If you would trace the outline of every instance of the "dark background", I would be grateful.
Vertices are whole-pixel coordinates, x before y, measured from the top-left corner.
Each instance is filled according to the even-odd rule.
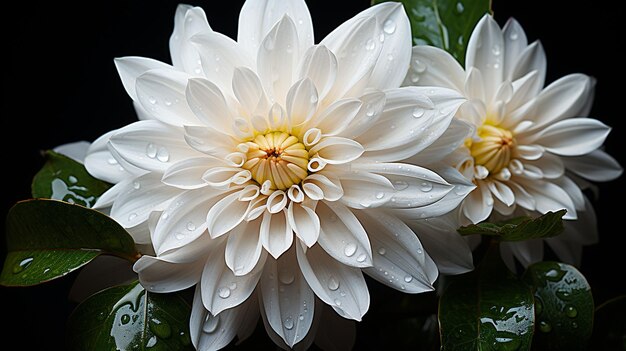
[[[29,197],[31,180],[42,164],[41,151],[64,143],[82,140],[92,141],[103,133],[136,120],[131,103],[120,82],[113,64],[113,57],[132,55],[149,57],[169,62],[168,40],[171,33],[177,1],[117,1],[85,1],[82,6],[53,1],[31,1],[25,6],[16,2],[2,8],[3,69],[2,118],[2,218],[15,202]],[[626,133],[618,124],[624,117],[624,78],[623,57],[613,50],[624,44],[623,19],[614,8],[601,1],[551,1],[548,8],[542,0],[494,0],[495,19],[502,25],[512,15],[520,21],[530,40],[541,39],[548,56],[548,83],[568,73],[581,72],[598,78],[595,103],[592,116],[615,128],[606,143],[606,150],[624,165],[626,161],[619,141]],[[22,348],[36,350],[62,348],[65,320],[74,306],[67,301],[67,294],[75,274],[48,284],[29,288],[0,288],[1,339],[23,341]],[[614,295],[626,293],[623,278],[624,262],[621,214],[623,207],[625,182],[623,178],[600,186],[600,197],[596,204],[600,230],[600,243],[584,249],[582,271],[591,283],[597,305]],[[317,42],[338,25],[369,5],[369,1],[316,1],[307,2],[312,14]],[[242,1],[220,1],[218,9],[215,1],[194,1],[194,5],[203,6],[213,29],[235,38],[238,16]],[[376,339],[366,328],[358,334],[357,348],[375,345]],[[363,325],[371,326],[375,318],[367,314]],[[2,261],[6,251],[4,241],[0,246]],[[388,292],[390,298],[399,297],[393,292]]]

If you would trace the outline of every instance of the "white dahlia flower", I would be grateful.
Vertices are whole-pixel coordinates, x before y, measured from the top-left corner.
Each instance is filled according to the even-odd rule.
[[[566,221],[566,231],[563,235],[545,240],[562,259],[575,263],[579,260],[581,247],[596,240],[595,215],[581,188],[589,184],[581,178],[593,181],[609,181],[621,175],[623,169],[611,156],[599,149],[611,129],[598,120],[587,117],[593,101],[594,79],[582,74],[570,74],[544,88],[546,69],[545,54],[539,42],[528,44],[526,35],[518,22],[512,19],[501,29],[491,16],[485,15],[476,26],[468,43],[464,70],[448,52],[429,46],[414,46],[411,65],[404,84],[445,87],[455,90],[468,99],[456,113],[455,119],[469,124],[474,130],[474,136],[455,146],[457,150],[443,159],[444,163],[457,169],[477,186],[460,205],[458,223],[462,225],[526,214],[535,215],[566,208],[565,220],[579,220],[576,225]],[[543,253],[543,240],[532,240],[518,243],[503,243],[503,253],[513,254],[525,265],[542,259]]]
[[[142,244],[151,243],[155,254],[143,256],[134,266],[142,284],[152,292],[173,292],[197,285],[190,327],[194,345],[201,350],[218,349],[231,342],[238,330],[245,330],[257,298],[268,329],[272,330],[290,347],[304,339],[313,323],[316,300],[320,300],[345,318],[360,320],[369,307],[369,294],[362,272],[398,290],[415,293],[431,290],[439,271],[417,237],[400,218],[413,210],[421,217],[439,215],[455,207],[473,187],[448,181],[427,168],[400,162],[437,143],[465,98],[447,88],[399,87],[407,72],[411,54],[410,23],[400,3],[385,3],[363,11],[314,45],[311,17],[303,0],[248,0],[241,10],[237,42],[211,30],[201,8],[180,5],[170,43],[173,65],[142,57],[127,57],[115,60],[121,79],[142,120],[106,134],[93,143],[86,158],[86,168],[96,177],[116,184],[94,206],[106,210]],[[434,256],[449,254],[444,248]]]

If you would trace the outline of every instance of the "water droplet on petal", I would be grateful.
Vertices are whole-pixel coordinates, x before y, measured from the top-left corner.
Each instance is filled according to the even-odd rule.
[[[338,299],[335,299],[334,302],[336,306],[341,306],[342,302]]]
[[[432,190],[433,188],[433,187],[432,183],[424,182],[423,181],[420,185],[420,190],[424,192],[428,192]]]
[[[414,72],[411,76],[411,82],[413,83],[417,83],[420,79],[420,78],[419,74],[415,73]]]
[[[394,58],[393,53],[392,55],[391,53],[387,55],[387,59],[390,61],[392,61]]]
[[[404,278],[404,281],[407,283],[411,282],[413,279],[414,278],[410,275],[406,275]]]
[[[407,182],[398,180],[393,182],[393,185],[396,191],[401,191],[407,188],[408,188],[409,184]]]
[[[222,287],[218,289],[218,296],[224,299],[228,298],[231,294],[231,292],[229,288],[225,287]]]
[[[386,253],[386,249],[383,247],[382,247],[378,249],[378,253],[381,255],[385,255]]]
[[[166,106],[170,106],[172,105],[172,101],[166,98],[165,100],[164,98],[164,103]]]
[[[357,249],[357,248],[356,244],[352,243],[348,243],[344,248],[344,254],[349,257],[353,256],[355,253]]]
[[[338,289],[340,284],[335,277],[331,276],[328,281],[328,287],[330,290],[335,291]]]
[[[115,158],[111,157],[109,159],[108,157],[107,163],[111,165],[115,165],[118,164],[117,160]]]
[[[283,322],[285,329],[289,330],[293,329],[294,325],[294,322],[292,318],[291,317],[287,317]]]
[[[420,107],[416,107],[415,109],[414,107],[412,114],[414,118],[419,118],[423,116],[425,112],[425,110],[424,109]]]
[[[170,158],[169,151],[164,147],[160,147],[162,148],[159,148],[157,153],[156,156],[157,160],[158,160],[161,162],[168,162]]]
[[[513,41],[517,40],[519,37],[519,33],[518,35],[517,31],[512,31],[509,35],[509,39]]]
[[[175,234],[175,237],[177,240],[181,240],[185,238],[185,234],[179,232]]]
[[[157,152],[158,150],[155,144],[151,143],[149,143],[146,148],[146,155],[150,158],[154,158],[157,156]]]
[[[237,288],[237,284],[235,282],[231,282],[228,287],[231,291],[236,289]]]
[[[415,251],[419,254],[422,254],[423,252],[424,251],[420,248],[419,248]]]
[[[313,104],[318,102],[318,96],[314,94],[312,96],[311,94],[310,101]]]
[[[141,188],[141,184],[138,182],[134,182],[133,184],[133,188],[136,190],[140,189]]]
[[[156,105],[157,101],[155,97],[154,96],[150,96],[148,99],[149,103],[154,105],[155,103]]]
[[[186,226],[187,230],[190,231],[194,231],[196,229],[196,225],[191,221],[189,221]]]
[[[356,261],[360,263],[365,261],[367,257],[367,255],[363,253],[359,255],[356,259]]]
[[[374,49],[375,47],[375,43],[373,39],[368,39],[365,46],[366,50],[370,51]]]
[[[569,305],[565,307],[565,314],[570,318],[574,318],[576,317],[578,312],[576,308],[573,306]]]
[[[383,27],[383,31],[389,35],[394,33],[396,29],[397,25],[396,25],[395,21],[391,20],[387,20],[386,22],[385,20]]]
[[[426,70],[427,66],[421,60],[417,59],[416,58],[413,62],[413,69],[418,73],[422,73]]]
[[[289,270],[288,270],[285,269],[278,272],[278,278],[280,281],[282,283],[286,285],[292,284],[295,278],[294,274]]]
[[[130,215],[129,213],[128,220],[129,221],[131,221],[135,219],[135,217],[136,219],[138,215],[135,213],[131,213]]]
[[[375,199],[382,199],[384,197],[385,193],[383,192],[378,192],[375,197],[377,198]]]
[[[298,318],[301,322],[302,320],[303,322],[304,318],[303,314],[300,314]]]

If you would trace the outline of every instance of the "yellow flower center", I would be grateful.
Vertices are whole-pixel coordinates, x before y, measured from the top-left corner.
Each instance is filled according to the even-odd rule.
[[[494,126],[486,124],[478,128],[478,135],[481,140],[475,141],[468,140],[467,145],[470,150],[471,155],[474,159],[476,165],[482,165],[491,173],[497,173],[509,164],[512,153],[516,145],[515,139],[511,131]]]
[[[307,168],[309,157],[309,153],[304,144],[300,142],[298,138],[285,132],[275,131],[277,132],[270,132],[264,135],[257,135],[253,140],[246,143],[248,147],[247,155],[247,160],[242,167],[250,171],[253,179],[261,185],[268,180],[271,182],[271,189],[275,189],[286,190],[294,184],[298,184],[308,175]]]

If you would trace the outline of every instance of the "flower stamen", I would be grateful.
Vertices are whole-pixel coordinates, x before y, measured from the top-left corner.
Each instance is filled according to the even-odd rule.
[[[491,125],[485,124],[478,128],[478,133],[479,141],[470,141],[468,142],[471,155],[474,159],[476,165],[480,165],[486,168],[490,174],[497,173],[507,166],[511,160],[512,153],[516,145],[516,141],[511,131]]]

